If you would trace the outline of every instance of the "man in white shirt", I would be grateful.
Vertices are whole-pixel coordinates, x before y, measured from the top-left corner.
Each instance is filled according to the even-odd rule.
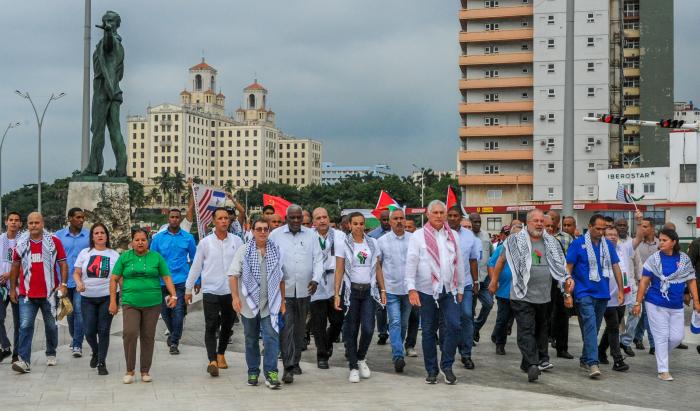
[[[345,235],[342,231],[331,228],[327,209],[319,207],[313,210],[312,216],[319,243],[322,253],[324,273],[322,279],[318,284],[316,292],[311,296],[310,311],[310,327],[314,337],[314,341],[317,349],[317,366],[321,369],[329,369],[328,361],[333,354],[333,343],[339,338],[344,318],[344,310],[334,310],[334,296],[336,256],[343,254]]]
[[[432,200],[428,206],[428,224],[414,233],[409,242],[406,266],[406,285],[409,295],[409,300],[412,305],[421,307],[422,343],[425,367],[427,372],[426,383],[431,384],[437,383],[437,374],[441,369],[447,384],[456,384],[456,378],[452,370],[459,335],[461,331],[460,316],[460,305],[462,301],[465,284],[465,271],[458,242],[458,234],[445,225],[446,211],[445,204],[438,200]],[[441,318],[446,332],[441,337],[441,361],[438,369],[436,332]]]
[[[279,246],[282,257],[285,286],[285,297],[286,311],[284,315],[284,326],[281,332],[281,347],[284,369],[282,381],[287,384],[293,383],[294,375],[299,375],[303,372],[299,366],[302,350],[305,344],[305,320],[309,310],[310,296],[314,294],[323,276],[323,258],[317,235],[314,231],[302,226],[303,216],[302,207],[292,204],[287,208],[286,217],[288,224],[275,229],[268,238]]]
[[[16,245],[17,239],[17,235],[22,225],[20,213],[12,211],[7,214],[5,222],[6,232],[0,235],[0,346],[2,349],[0,352],[0,362],[12,354],[12,362],[16,362],[18,358],[19,330],[20,326],[19,315],[19,308],[18,304],[12,303],[9,298],[10,290],[10,273],[12,265],[12,252]],[[10,350],[10,344],[5,327],[5,321],[7,310],[9,303],[12,307],[13,321],[13,339],[12,350]]]
[[[482,230],[482,221],[481,216],[477,213],[470,213],[469,218],[472,225],[472,231],[477,238],[481,241],[482,248],[482,252],[478,262],[478,283],[474,284],[474,292],[477,298],[473,299],[472,304],[472,311],[475,316],[477,299],[481,304],[481,310],[474,320],[474,342],[480,341],[480,330],[484,325],[493,306],[493,298],[488,291],[489,282],[488,275],[487,264],[492,252],[492,246],[491,239],[488,233]]]
[[[386,310],[388,317],[388,330],[392,351],[392,360],[395,371],[401,373],[405,366],[403,343],[407,332],[409,318],[412,308],[409,302],[405,282],[405,271],[408,243],[412,235],[405,230],[405,216],[403,210],[397,209],[389,214],[391,230],[378,239],[379,255],[379,262],[382,268],[387,298]]]
[[[218,208],[214,213],[214,231],[199,242],[195,256],[186,280],[185,303],[190,304],[192,300],[192,293],[196,280],[201,277],[201,290],[203,294],[203,309],[205,320],[205,343],[208,359],[207,372],[214,377],[219,375],[219,370],[228,368],[225,358],[225,353],[232,331],[235,314],[232,304],[232,298],[228,280],[227,271],[233,260],[237,249],[243,245],[242,240],[237,236],[227,231],[230,223],[228,212],[225,208]],[[216,337],[219,333],[218,346]]]

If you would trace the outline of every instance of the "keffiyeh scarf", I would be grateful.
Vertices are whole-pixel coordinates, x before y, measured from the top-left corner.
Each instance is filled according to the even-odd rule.
[[[589,231],[586,233],[584,238],[589,268],[589,280],[597,282],[600,281],[600,276],[598,270],[598,266],[594,250]],[[613,276],[611,258],[607,242],[605,238],[600,238],[598,243],[600,260],[602,268],[603,276],[608,279]]]
[[[54,268],[56,263],[57,251],[52,235],[44,229],[42,236],[42,258],[44,277],[47,291],[48,291],[47,299],[51,308],[52,315],[56,317],[56,307],[57,301],[55,289],[55,281]],[[30,233],[27,231],[20,236],[17,241],[16,251],[20,258],[22,268],[24,284],[24,288],[28,296],[29,295],[32,274],[31,245]]]
[[[676,271],[668,276],[664,276],[661,260],[661,252],[657,251],[648,258],[644,265],[644,269],[653,273],[660,281],[660,291],[663,297],[669,300],[668,293],[671,284],[684,283],[695,278],[695,271],[688,255],[684,253],[680,252],[680,259]]]
[[[424,239],[428,253],[431,258],[431,277],[433,292],[433,297],[437,300],[442,289],[442,283],[440,265],[440,255],[436,237],[438,231],[428,223],[423,229]],[[447,291],[455,295],[458,293],[459,278],[458,277],[458,261],[459,246],[456,241],[453,232],[446,223],[443,228],[447,236],[447,242],[448,252],[453,255],[452,268],[452,278],[450,282],[452,289]]]
[[[523,299],[526,296],[532,262],[532,246],[530,236],[526,229],[509,236],[505,241],[505,250],[506,259],[512,274],[512,282],[513,290],[517,298]],[[565,266],[565,259],[561,245],[557,239],[543,231],[542,239],[545,247],[546,259],[551,276],[560,283],[566,280],[568,276]]]
[[[380,295],[376,279],[376,266],[378,258],[375,240],[365,235],[364,236],[363,241],[365,241],[370,251],[370,255],[367,257],[370,262],[370,294],[375,301],[381,305]],[[344,278],[343,280],[345,287],[343,296],[346,310],[349,310],[350,304],[351,283],[350,274],[353,270],[354,260],[353,258],[347,259],[346,257],[344,267]],[[354,241],[352,233],[348,233],[345,238],[345,248],[352,254],[354,247]]]
[[[274,243],[268,240],[266,244],[265,259],[265,264],[267,279],[268,303],[270,314],[270,319],[274,330],[279,332],[279,313],[282,301],[280,286],[283,277],[279,247]],[[243,262],[242,281],[242,292],[248,306],[251,310],[253,315],[257,315],[260,309],[260,292],[261,270],[259,257],[257,247],[254,241],[250,241],[245,246],[245,254]]]
[[[335,246],[334,244],[335,232],[333,228],[329,228],[325,240],[323,238],[320,233],[317,232],[318,236],[319,244],[322,251],[323,262],[324,268],[324,273],[329,258],[335,258]],[[323,278],[325,283],[327,284],[327,275],[324,274]],[[335,275],[334,274],[327,274],[329,275]]]

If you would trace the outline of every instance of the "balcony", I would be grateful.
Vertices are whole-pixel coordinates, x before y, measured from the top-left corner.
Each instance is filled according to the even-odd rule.
[[[497,102],[475,103],[460,103],[459,108],[459,112],[463,114],[476,113],[514,112],[522,112],[533,111],[534,105],[533,100],[528,101],[510,102]]]
[[[626,96],[639,96],[640,94],[640,88],[638,87],[624,87],[623,90],[623,95]]]
[[[533,181],[533,176],[524,174],[477,174],[475,175],[460,175],[458,181],[460,186],[471,185],[532,185]]]
[[[624,77],[639,77],[640,75],[640,69],[638,68],[623,68],[623,73]]]
[[[533,5],[527,6],[503,7],[488,8],[468,9],[460,10],[459,15],[459,20],[474,20],[498,18],[509,18],[527,16],[533,16]]]
[[[501,77],[493,78],[471,79],[464,79],[459,81],[459,87],[461,90],[470,89],[481,89],[504,88],[527,87],[533,87],[533,76],[519,76],[517,77]]]
[[[626,58],[639,57],[640,53],[640,49],[638,48],[625,48],[623,51],[623,56]]]
[[[628,155],[631,154],[639,154],[640,150],[640,146],[638,145],[625,145],[624,144],[623,149],[624,154]]]
[[[523,29],[495,30],[472,32],[465,32],[463,31],[459,33],[459,41],[463,43],[484,42],[506,41],[525,40],[531,40],[533,37],[533,28],[525,28]]]
[[[639,115],[640,113],[640,107],[638,106],[626,106],[623,112],[624,117],[625,116]]]
[[[524,125],[520,126],[469,126],[471,127],[463,126],[459,128],[459,137],[489,137],[493,136],[506,137],[528,136],[533,135],[533,125]]]
[[[625,126],[624,131],[624,135],[639,135],[640,133],[640,126]]]
[[[639,38],[640,36],[640,31],[639,29],[633,30],[635,29],[625,29],[624,32],[624,37],[627,38]]]
[[[459,60],[459,64],[463,66],[510,64],[533,63],[533,52],[519,52],[517,53],[500,53],[484,55],[476,55],[460,56]]]
[[[533,160],[533,150],[529,150],[481,150],[477,151],[469,150],[470,151],[463,150],[459,151],[459,161],[479,161],[496,160],[500,161],[513,160]]]

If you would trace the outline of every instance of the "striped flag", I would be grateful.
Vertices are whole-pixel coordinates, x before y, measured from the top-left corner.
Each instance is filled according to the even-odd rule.
[[[617,192],[616,195],[616,199],[623,202],[628,203],[634,203],[634,201],[632,197],[626,189],[624,185],[620,184],[618,184]]]
[[[226,194],[224,190],[219,189],[209,186],[193,183],[192,186],[195,199],[195,210],[196,214],[198,231],[200,240],[209,233],[209,226],[213,219],[214,211],[219,207],[224,207],[226,199]]]

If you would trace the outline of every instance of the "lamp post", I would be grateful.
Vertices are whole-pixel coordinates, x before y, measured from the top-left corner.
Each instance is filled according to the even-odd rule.
[[[247,219],[248,217],[248,191],[249,189],[248,184],[249,180],[247,179],[243,179],[244,183],[245,183],[246,189],[244,190],[245,198],[245,215]]]
[[[423,167],[419,167],[415,164],[412,164],[414,168],[419,169],[421,173],[421,208],[424,208],[424,184],[425,170]],[[424,211],[421,215],[421,226],[425,225],[424,224],[424,217],[425,213]]]
[[[38,203],[37,210],[40,214],[42,209],[41,188],[41,178],[42,174],[41,170],[42,166],[42,158],[41,141],[43,120],[49,105],[50,105],[51,101],[57,100],[65,96],[63,92],[56,95],[52,93],[43,110],[41,117],[39,117],[38,112],[28,92],[23,93],[18,90],[14,90],[16,94],[28,100],[33,108],[37,122],[38,128],[38,185],[37,183]]]
[[[1,140],[0,141],[0,216],[2,216],[2,179],[2,149],[4,144],[5,138],[9,130],[12,128],[18,127],[21,124],[18,122],[10,122],[4,132]],[[2,225],[0,222],[0,229]]]

